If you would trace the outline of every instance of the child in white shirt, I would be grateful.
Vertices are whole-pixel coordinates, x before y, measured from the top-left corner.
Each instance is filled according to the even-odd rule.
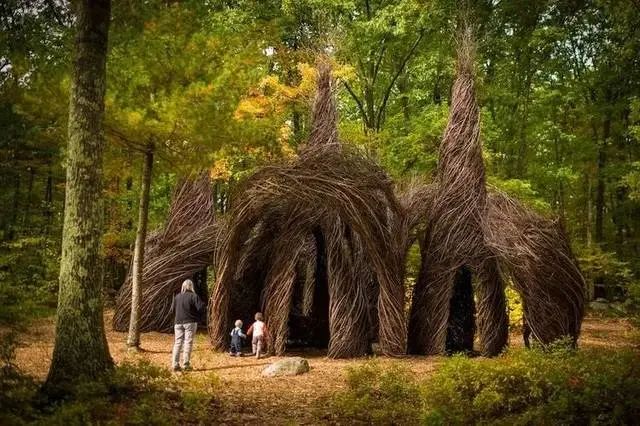
[[[255,314],[255,321],[248,330],[247,334],[252,334],[252,347],[253,353],[259,359],[262,351],[265,345],[266,338],[267,334],[267,329],[265,324],[263,321],[263,314],[259,312]]]

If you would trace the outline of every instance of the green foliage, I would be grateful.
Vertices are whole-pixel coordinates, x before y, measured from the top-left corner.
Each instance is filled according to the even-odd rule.
[[[394,179],[429,175],[436,167],[438,147],[448,115],[455,60],[454,36],[458,4],[450,0],[365,2],[337,0],[207,2],[150,0],[143,2],[114,2],[109,44],[106,111],[105,198],[106,216],[104,250],[107,287],[117,288],[128,265],[136,218],[141,155],[134,149],[153,141],[156,147],[150,217],[152,228],[163,221],[175,177],[204,168],[212,171],[226,196],[238,180],[265,162],[286,156],[308,135],[315,52],[330,52],[337,74],[336,92],[342,138],[372,154]],[[490,183],[539,210],[560,215],[573,238],[583,245],[591,237],[606,252],[614,252],[637,279],[640,273],[640,189],[640,90],[637,57],[640,21],[633,1],[561,2],[471,2],[478,43],[476,77],[488,178]],[[39,282],[54,282],[58,252],[64,194],[64,145],[67,129],[70,50],[73,20],[70,6],[42,0],[11,0],[0,11],[0,177],[6,189],[0,196],[0,237],[5,244],[23,238],[48,238],[53,249],[20,249],[35,261],[13,263],[1,283],[20,288],[35,264],[52,272],[37,273]],[[38,305],[49,305],[48,295],[31,292]],[[252,119],[242,118],[243,106],[254,112]],[[597,211],[603,214],[601,225],[595,225]],[[604,278],[612,283],[619,278],[616,274]],[[3,300],[15,300],[14,289]]]
[[[518,294],[511,285],[507,286],[505,291],[507,300],[507,304],[509,320],[509,327],[512,329],[518,329],[522,328],[523,322],[522,322],[524,313],[522,299],[519,294]]]
[[[419,389],[408,369],[398,365],[384,370],[376,361],[370,361],[361,366],[347,369],[347,380],[348,390],[336,395],[334,399],[335,408],[340,415],[360,421],[375,424],[407,424],[414,423],[419,413],[420,407],[420,400]]]
[[[607,290],[607,294],[611,294],[613,299],[620,291],[624,292],[631,283],[633,279],[633,275],[628,263],[619,260],[618,256],[614,253],[604,251],[599,246],[594,245],[580,248],[578,255],[579,264],[587,282],[589,288],[592,294],[594,284],[598,282],[605,286]]]
[[[640,281],[632,281],[627,287],[627,302],[631,308],[637,312],[640,312]]]
[[[36,382],[29,377],[21,374],[14,363],[15,351],[18,344],[18,333],[9,331],[0,335],[0,424],[20,424],[24,423],[24,419],[28,419],[32,417],[35,411],[30,404],[30,400],[33,396],[37,388]]]
[[[631,170],[623,177],[622,182],[623,186],[629,190],[629,198],[635,201],[640,201],[640,162],[634,162],[631,166]]]
[[[54,242],[42,237],[25,237],[10,242],[0,243],[0,305],[4,307],[0,312],[0,325],[26,325],[26,321],[32,318],[51,314],[56,306],[56,295],[58,268],[57,247],[53,247]]]
[[[213,373],[203,377],[209,384],[202,383],[198,386],[181,383],[166,369],[158,367],[146,361],[122,364],[113,371],[105,374],[100,380],[76,383],[65,400],[52,403],[46,400],[46,396],[39,394],[38,383],[18,371],[12,363],[15,349],[15,339],[5,335],[1,342],[0,349],[3,365],[0,373],[0,423],[9,425],[32,424],[52,425],[99,424],[141,424],[166,425],[192,423],[198,424],[207,423],[218,407],[215,393],[218,389],[219,379]]]
[[[404,370],[395,368],[384,369],[374,363],[350,369],[347,379],[348,389],[333,398],[341,417],[376,424],[568,424],[632,424],[640,413],[640,372],[635,366],[638,361],[638,354],[631,351],[587,350],[574,351],[561,343],[545,350],[512,350],[495,359],[471,359],[458,355],[445,360],[433,376],[420,383]]]
[[[539,212],[548,213],[550,209],[549,203],[542,199],[538,193],[534,189],[530,182],[519,179],[508,179],[504,180],[493,177],[489,179],[489,183],[504,192],[521,201],[528,206],[533,208]]]
[[[574,352],[563,349],[549,352],[534,350],[515,350],[500,358],[479,362],[459,357],[448,360],[429,382],[424,385],[426,406],[424,416],[426,423],[450,423],[554,424],[629,424],[639,415],[640,389],[640,374],[634,366],[638,359],[637,353],[625,351],[618,352],[587,350]]]

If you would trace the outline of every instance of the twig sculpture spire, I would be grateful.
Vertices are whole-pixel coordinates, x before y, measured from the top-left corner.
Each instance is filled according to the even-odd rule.
[[[272,349],[277,354],[284,352],[289,344],[302,341],[315,346],[327,347],[329,357],[362,356],[371,351],[371,343],[378,337],[382,351],[389,354],[405,353],[402,281],[395,272],[397,264],[391,244],[394,237],[389,217],[401,212],[393,193],[391,181],[378,165],[354,149],[340,144],[338,139],[336,106],[333,97],[331,71],[328,62],[320,60],[317,91],[312,118],[312,128],[308,143],[300,147],[298,158],[292,161],[266,166],[241,183],[234,198],[228,231],[221,252],[216,286],[210,302],[210,337],[215,349],[226,350],[229,324],[236,318],[250,320],[254,312],[263,311],[272,339]]]
[[[526,318],[536,338],[544,344],[565,335],[578,338],[584,300],[584,281],[573,259],[566,237],[556,223],[531,212],[502,193],[488,193],[480,137],[480,115],[475,93],[473,66],[474,58],[474,44],[470,26],[463,24],[458,41],[458,57],[449,119],[440,148],[440,156],[426,222],[426,229],[422,242],[422,267],[414,289],[409,325],[411,353],[429,354],[472,350],[476,326],[480,338],[481,352],[486,355],[496,355],[506,346],[508,339],[508,321],[504,288],[505,280],[510,279],[523,298]]]

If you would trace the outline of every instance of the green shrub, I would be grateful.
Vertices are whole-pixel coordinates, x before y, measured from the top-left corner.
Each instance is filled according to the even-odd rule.
[[[418,383],[406,370],[396,367],[385,369],[373,362],[349,370],[347,378],[348,389],[333,398],[338,416],[354,421],[378,424],[581,424],[634,424],[640,416],[640,373],[638,353],[630,351],[588,350],[569,349],[563,341],[544,350],[515,349],[493,359],[470,359],[460,355],[446,359],[431,379]]]
[[[127,413],[125,420],[127,425],[172,425],[180,423],[176,417],[176,410],[168,405],[166,401],[159,400],[157,395],[150,393],[137,398],[136,402]]]
[[[43,425],[125,424],[155,425],[190,424],[206,423],[218,408],[213,390],[217,390],[220,382],[217,376],[210,374],[202,378],[203,383],[192,390],[180,391],[182,384],[177,382],[167,369],[156,366],[145,360],[134,363],[124,363],[98,380],[88,381],[79,381],[70,388],[70,393],[65,400],[47,401],[45,395],[39,394],[39,383],[19,373],[13,364],[13,355],[15,347],[15,339],[5,338],[0,346],[0,355],[3,365],[0,375],[0,424],[5,425],[38,424]]]
[[[339,393],[334,399],[334,406],[340,415],[358,421],[377,424],[414,424],[418,422],[421,402],[419,387],[409,371],[398,365],[384,370],[375,360],[361,366],[348,369],[347,374],[348,391]]]
[[[621,261],[616,253],[603,251],[598,245],[592,245],[594,246],[578,247],[577,254],[579,264],[586,280],[588,291],[588,295],[591,299],[593,295],[595,283],[599,282],[604,286],[607,299],[613,300],[622,294],[619,293],[626,291],[628,285],[633,281],[633,274],[628,262]]]
[[[58,256],[57,252],[58,242],[42,237],[25,237],[12,241],[0,243],[0,305],[4,308],[0,309],[0,325],[15,327],[19,326],[24,327],[26,322],[31,319],[50,315],[55,311],[57,296]]]
[[[13,332],[8,332],[0,336],[0,424],[5,425],[16,425],[23,424],[34,418],[35,412],[31,404],[33,397],[37,391],[37,383],[31,378],[21,373],[17,368],[14,362],[15,358],[15,350],[17,346],[17,335]]]
[[[168,424],[171,419],[161,422],[172,411],[167,409],[171,397],[171,388],[176,386],[169,370],[154,365],[146,360],[141,360],[136,363],[124,363],[104,375],[101,379],[93,381],[83,381],[75,384],[67,400],[58,403],[48,409],[42,419],[42,424],[73,424],[102,423],[115,419],[114,405],[121,405],[126,413],[127,422],[131,424]]]
[[[597,350],[572,351],[561,345],[559,350],[546,351],[521,349],[492,360],[472,360],[461,357],[454,357],[446,362],[431,380],[423,385],[425,409],[423,419],[427,424],[450,423],[456,424],[467,423],[550,424],[629,424],[640,415],[640,371],[634,366],[638,361],[638,354],[628,351],[617,352]]]
[[[509,324],[510,329],[516,329],[518,330],[522,328],[523,320],[524,310],[521,297],[511,286],[507,286],[505,290],[507,301]]]
[[[108,387],[111,394],[120,396],[124,396],[146,392],[151,392],[158,391],[172,387],[174,383],[171,373],[166,369],[153,364],[149,360],[142,359],[135,363],[126,362],[117,367],[113,373],[105,376],[105,382]]]

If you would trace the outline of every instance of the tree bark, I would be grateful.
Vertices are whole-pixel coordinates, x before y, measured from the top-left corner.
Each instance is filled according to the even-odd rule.
[[[593,239],[592,236],[592,226],[593,222],[592,217],[592,185],[591,176],[587,173],[586,177],[587,183],[587,189],[586,193],[587,201],[587,214],[586,235],[587,247],[591,247]]]
[[[397,83],[397,87],[400,97],[400,104],[403,115],[403,125],[402,127],[403,135],[408,135],[410,130],[410,115],[411,115],[409,103],[408,84],[408,77],[407,73],[403,73],[401,77],[399,78]]]
[[[294,110],[292,112],[293,135],[296,146],[301,142],[303,138],[302,118],[300,113],[294,106]]]
[[[5,233],[5,239],[10,241],[14,239],[17,225],[20,194],[21,178],[20,173],[16,172],[14,183],[14,196],[12,204],[12,211],[11,218],[8,224],[7,229]]]
[[[34,179],[35,175],[35,171],[33,167],[28,167],[29,175],[27,187],[27,194],[23,210],[22,227],[24,229],[28,229],[29,225],[31,210],[31,204],[33,189]]]
[[[149,204],[149,198],[152,172],[153,162],[153,145],[149,145],[144,154],[143,172],[140,198],[138,224],[134,252],[132,278],[132,299],[127,346],[130,348],[139,348],[140,344],[140,319],[143,279],[144,256],[147,231]]]
[[[44,210],[43,214],[45,219],[44,224],[43,234],[48,237],[53,216],[53,178],[51,168],[49,165],[48,171],[45,190],[44,199]]]
[[[94,379],[113,366],[104,331],[102,289],[100,269],[100,245],[102,230],[102,176],[104,143],[104,132],[103,128],[107,43],[110,14],[110,0],[82,0],[75,3],[76,19],[75,51],[70,93],[65,203],[59,283],[59,293],[55,343],[51,365],[44,389],[49,393],[66,393],[71,390],[66,386],[81,379]]]
[[[603,134],[602,141],[599,147],[598,153],[597,168],[596,202],[595,233],[595,239],[597,243],[602,243],[604,240],[604,222],[605,200],[605,169],[607,161],[606,151],[610,134],[611,120],[608,115],[605,119],[603,126]]]

